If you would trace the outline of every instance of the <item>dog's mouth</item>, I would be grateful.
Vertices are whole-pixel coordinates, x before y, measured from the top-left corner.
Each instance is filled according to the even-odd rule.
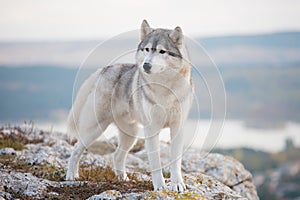
[[[144,70],[145,73],[150,74],[151,72],[151,70]]]

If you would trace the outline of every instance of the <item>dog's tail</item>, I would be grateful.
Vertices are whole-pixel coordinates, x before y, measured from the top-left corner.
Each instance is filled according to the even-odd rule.
[[[67,134],[71,140],[78,139],[79,133],[78,134],[79,128],[79,118],[82,108],[84,105],[88,97],[95,85],[98,77],[99,73],[100,72],[96,71],[87,78],[82,85],[77,93],[77,95],[68,116],[67,123]]]

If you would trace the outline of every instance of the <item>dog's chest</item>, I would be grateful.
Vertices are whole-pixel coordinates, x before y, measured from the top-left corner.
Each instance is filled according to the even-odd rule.
[[[167,88],[162,86],[160,87],[152,87],[151,89],[147,88],[147,91],[140,91],[140,96],[139,101],[136,105],[134,111],[137,115],[139,119],[143,124],[147,124],[154,120],[158,123],[163,123],[164,125],[169,123],[167,122],[172,120],[172,118],[180,116],[183,112],[188,112],[189,108],[187,107],[185,102],[191,93],[191,88],[183,88],[177,87],[176,89],[172,88]]]

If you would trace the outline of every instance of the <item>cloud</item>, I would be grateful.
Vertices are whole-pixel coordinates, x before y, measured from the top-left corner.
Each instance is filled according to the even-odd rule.
[[[83,39],[87,39],[103,37],[109,37],[127,31],[139,28],[142,19],[147,18],[154,27],[174,27],[178,25],[182,26],[185,33],[189,35],[216,35],[254,33],[281,30],[300,30],[300,14],[299,10],[300,6],[300,2],[293,0],[268,0],[264,1],[254,0],[222,0],[216,1],[200,0],[194,0],[182,2],[170,1],[161,1],[157,0],[147,1],[134,0],[126,1],[108,0],[102,1],[92,0],[80,1],[62,0],[29,0],[25,1],[19,0],[0,0],[0,40],[24,40]]]

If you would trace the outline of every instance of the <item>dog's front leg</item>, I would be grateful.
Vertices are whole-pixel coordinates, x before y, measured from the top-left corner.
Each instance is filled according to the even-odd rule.
[[[183,149],[184,140],[182,131],[177,128],[171,128],[171,164],[170,168],[171,174],[171,189],[176,192],[183,192],[186,188],[186,187],[183,181],[181,170],[181,165]]]
[[[160,154],[159,137],[159,133],[156,129],[156,131],[151,130],[151,128],[145,128],[145,137],[146,135],[145,143],[148,155],[152,177],[153,187],[154,185],[154,190],[161,190],[166,188],[165,183],[165,181],[162,172],[160,160]]]

